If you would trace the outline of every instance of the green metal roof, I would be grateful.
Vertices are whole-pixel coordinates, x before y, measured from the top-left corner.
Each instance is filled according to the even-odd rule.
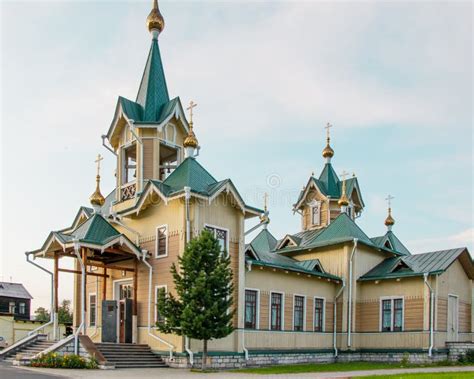
[[[267,229],[264,229],[246,246],[246,250],[249,249],[253,252],[257,259],[251,259],[247,258],[246,260],[252,264],[283,269],[291,271],[309,274],[315,276],[330,278],[336,280],[341,280],[337,276],[326,273],[318,260],[298,261],[292,258],[272,252],[277,243],[276,239]]]
[[[371,238],[372,241],[377,247],[387,249],[386,244],[387,240],[392,248],[387,248],[396,252],[403,255],[411,255],[411,253],[396,236],[392,231],[388,231],[384,236],[375,237]]]
[[[295,235],[296,237],[301,238],[300,244],[294,247],[287,247],[277,250],[278,253],[286,253],[296,251],[300,251],[313,248],[332,245],[351,241],[357,238],[359,242],[372,247],[377,247],[355,222],[345,213],[341,213],[338,217],[331,222],[327,227],[321,229],[302,232]]]
[[[101,214],[95,214],[68,235],[73,238],[84,242],[88,242],[98,244],[103,244],[112,237],[120,236],[121,233],[110,224]]]
[[[194,158],[188,157],[164,180],[163,184],[171,188],[171,189],[182,190],[185,186],[189,186],[193,191],[204,194],[209,194],[209,187],[215,185],[218,181]]]
[[[159,47],[157,39],[152,39],[151,45],[147,61],[137,96],[136,103],[140,104],[144,109],[142,121],[156,122],[160,115],[162,107],[167,104],[170,100],[168,91]]]
[[[374,280],[380,280],[393,278],[417,276],[421,276],[426,273],[432,274],[444,272],[459,256],[466,251],[470,267],[470,277],[473,271],[472,266],[472,260],[468,254],[466,248],[457,248],[455,249],[445,250],[412,255],[406,255],[398,257],[387,258],[360,278],[361,281]]]
[[[330,196],[336,198],[340,197],[339,183],[339,179],[331,164],[332,163],[326,163],[323,170],[320,175],[318,180],[324,187],[324,191],[325,195]]]

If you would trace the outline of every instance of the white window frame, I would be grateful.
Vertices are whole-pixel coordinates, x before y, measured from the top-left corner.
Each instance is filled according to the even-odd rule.
[[[158,320],[157,319],[158,312],[157,307],[157,298],[159,289],[165,288],[165,293],[168,293],[168,288],[166,284],[163,285],[156,285],[155,288],[155,298],[154,305],[155,303],[154,312],[154,316],[155,324]]]
[[[260,289],[254,288],[250,288],[246,287],[244,290],[244,310],[243,314],[244,322],[244,329],[247,330],[259,330],[260,328]],[[252,291],[256,291],[257,295],[256,304],[256,322],[255,329],[245,328],[245,312],[246,308],[245,301],[245,291],[248,291],[246,290]]]
[[[89,309],[88,316],[88,323],[89,327],[97,327],[98,306],[98,300],[96,291],[88,294],[88,311]],[[93,325],[91,325],[91,297],[94,296],[95,296],[95,324]]]
[[[229,248],[230,242],[229,244],[230,234],[230,230],[227,228],[222,227],[220,226],[209,224],[205,223],[207,224],[204,224],[204,229],[209,228],[218,229],[226,232],[227,237],[226,240],[226,251],[228,257],[230,254]],[[215,230],[214,232],[214,238],[215,236]]]
[[[303,297],[303,325],[302,332],[306,331],[306,312],[307,304],[306,295],[300,294],[293,294],[293,298],[292,317],[292,331],[295,332],[300,332],[302,331],[297,331],[293,328],[295,328],[295,298],[298,297]]]
[[[162,224],[164,225],[157,226],[156,229],[155,240],[156,238],[155,245],[155,258],[158,259],[168,257],[169,237],[169,233],[168,224]],[[162,229],[160,228],[165,228],[165,236],[166,234],[165,243],[165,252],[167,252],[163,255],[158,255],[159,237],[159,229]]]
[[[326,316],[326,300],[324,297],[318,296],[314,296],[313,299],[313,321],[312,326],[313,332],[319,333],[323,333],[325,332]],[[320,331],[315,331],[315,302],[316,304],[315,300],[323,300],[323,306],[322,313],[323,311],[322,324],[322,330]]]
[[[19,309],[18,313],[22,315],[26,314],[26,302],[20,302],[18,307]]]
[[[315,201],[313,206],[312,204],[310,208],[311,216],[311,224],[314,226],[320,226],[321,224],[321,202],[319,201]],[[318,222],[315,222],[314,217],[314,210],[317,209],[318,209]]]
[[[280,331],[284,331],[284,320],[285,322],[284,317],[285,311],[284,313],[285,307],[285,293],[280,291],[270,291],[269,298],[269,330],[273,332]],[[275,330],[271,329],[271,315],[272,317],[271,307],[272,303],[271,302],[272,298],[272,294],[279,294],[282,296],[281,309],[281,313],[280,317],[281,321],[281,327],[279,330]]]
[[[9,313],[14,314],[15,314],[16,310],[16,302],[12,301],[9,301]]]
[[[384,296],[379,298],[379,331],[384,333],[399,332],[404,332],[405,315],[405,301],[404,296]],[[391,322],[390,331],[383,331],[383,300],[391,300]],[[402,300],[402,323],[400,331],[394,331],[394,314],[395,316],[394,302],[397,298]]]

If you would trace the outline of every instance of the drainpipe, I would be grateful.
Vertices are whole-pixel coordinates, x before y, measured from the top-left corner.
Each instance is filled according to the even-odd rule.
[[[135,129],[134,120],[127,120],[130,128],[130,130],[133,135],[141,146],[140,153],[141,168],[140,173],[140,193],[143,189],[143,184],[144,180],[143,175],[143,169],[144,165],[143,158],[143,148],[144,150],[143,140],[137,134]],[[139,192],[137,188],[135,195],[136,199]]]
[[[86,313],[85,308],[85,266],[81,256],[79,252],[79,248],[76,242],[75,244],[74,249],[77,258],[81,266],[81,319],[81,323],[77,329],[74,334],[74,353],[77,355],[79,351],[78,338],[79,333],[82,329],[82,333],[85,334],[85,317]]]
[[[122,222],[120,221],[120,217],[115,213],[113,213],[109,216],[113,217],[108,219],[109,221],[121,226],[132,233],[134,233],[136,236],[136,244],[138,247],[139,243],[139,239],[141,235],[139,232],[132,228],[126,225]]]
[[[244,352],[244,357],[247,362],[249,358],[249,352],[245,345],[245,301],[243,302],[244,312],[243,311],[244,319],[244,326],[242,330],[242,348]],[[249,272],[252,270],[252,262],[248,262],[247,265],[246,265]],[[244,277],[244,281],[243,286],[245,289],[245,274]]]
[[[347,343],[348,347],[351,347],[351,342],[352,320],[352,294],[353,278],[352,280],[353,274],[353,258],[356,251],[358,240],[357,238],[354,238],[353,243],[353,247],[350,258],[349,265],[349,279],[348,308],[348,330]]]
[[[108,146],[106,145],[105,141],[107,138],[106,134],[101,136],[102,141],[102,145],[113,154],[116,156],[117,156],[117,153],[112,149]]]
[[[334,357],[338,357],[337,340],[337,300],[338,298],[342,293],[345,287],[345,281],[343,277],[342,279],[342,285],[338,292],[335,296],[334,300],[333,323],[333,341]]]
[[[188,185],[184,187],[185,197],[185,209],[186,237],[186,245],[190,242],[191,238],[190,214],[190,204],[189,204],[191,196],[191,189]],[[191,366],[195,365],[194,364],[194,355],[191,349],[190,348],[190,341],[188,336],[185,336],[185,349],[189,356],[189,361]]]
[[[91,341],[92,339],[92,338],[96,336],[98,332],[97,321],[98,321],[97,318],[98,301],[99,291],[98,277],[96,275],[96,317],[94,329],[94,333],[91,335],[90,336]]]
[[[30,255],[34,253],[30,252],[25,252],[27,262],[37,267],[47,273],[51,276],[51,316],[50,321],[45,324],[43,324],[28,333],[28,336],[35,334],[35,333],[49,325],[54,324],[54,297],[55,299],[54,292],[54,276],[53,272],[50,271],[36,263],[30,260]],[[56,339],[56,329],[54,329],[53,332],[53,337],[55,341]]]
[[[424,273],[424,281],[428,288],[430,292],[430,345],[428,354],[430,358],[432,356],[432,352],[434,345],[434,334],[433,330],[434,322],[434,293],[433,289],[429,283],[428,281],[428,277],[429,273]]]
[[[148,324],[147,331],[149,336],[155,339],[169,347],[169,352],[170,360],[173,360],[173,350],[176,347],[158,336],[152,333],[151,326],[151,319],[152,297],[152,278],[153,268],[146,259],[146,250],[143,250],[142,260],[149,269],[149,277],[148,300]]]

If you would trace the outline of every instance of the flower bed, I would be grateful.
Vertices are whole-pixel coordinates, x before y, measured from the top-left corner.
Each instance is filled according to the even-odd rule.
[[[55,353],[47,353],[49,354],[42,355],[35,359],[31,359],[30,367],[55,368],[85,369],[94,369],[98,368],[98,363],[95,358],[87,359],[78,355],[72,354],[68,354],[62,355]]]

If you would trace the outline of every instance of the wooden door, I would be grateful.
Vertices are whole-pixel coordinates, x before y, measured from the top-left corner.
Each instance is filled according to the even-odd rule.
[[[448,304],[447,333],[447,341],[458,341],[458,327],[459,323],[458,318],[458,297],[454,295],[448,295]]]
[[[119,304],[119,343],[125,343],[125,301],[120,299]]]

